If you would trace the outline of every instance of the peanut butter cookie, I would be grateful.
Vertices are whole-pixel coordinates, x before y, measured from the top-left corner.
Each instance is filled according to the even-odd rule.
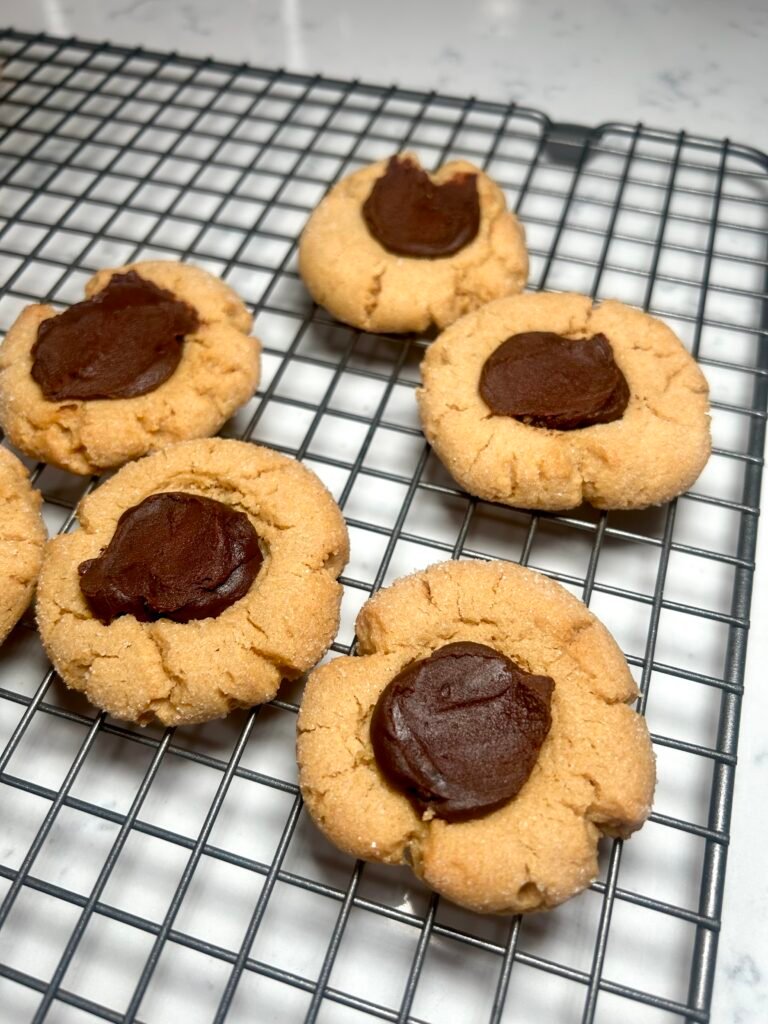
[[[614,300],[594,305],[586,295],[541,293],[501,299],[455,322],[429,347],[421,367],[423,385],[417,393],[423,431],[447,469],[462,487],[478,497],[514,506],[548,510],[569,509],[586,501],[599,508],[630,509],[662,504],[689,488],[704,467],[711,450],[707,383],[699,367],[670,328],[656,318]]]
[[[199,268],[168,261],[149,261],[97,272],[86,286],[86,299],[59,314],[49,305],[30,305],[17,317],[0,349],[0,423],[13,443],[26,454],[80,474],[98,473],[176,441],[213,435],[233,412],[253,394],[259,379],[259,342],[248,334],[253,320],[242,302],[226,284]]]
[[[527,280],[528,262],[523,229],[514,214],[507,210],[503,191],[477,167],[463,160],[449,162],[431,175],[420,168],[416,155],[406,153],[356,171],[334,186],[312,214],[302,234],[299,253],[299,271],[312,297],[338,319],[367,331],[397,333],[426,330],[433,324],[442,329],[462,315],[494,299],[522,291]]]
[[[403,578],[369,600],[357,617],[358,657],[340,657],[312,672],[297,723],[301,791],[313,819],[332,842],[353,856],[393,864],[408,863],[429,886],[456,902],[478,912],[517,913],[552,908],[588,886],[597,874],[597,847],[600,834],[625,837],[642,826],[649,813],[655,781],[654,759],[645,721],[629,706],[638,694],[622,654],[606,629],[580,601],[546,576],[509,563],[448,562]]]
[[[26,609],[32,596],[40,567],[46,532],[40,513],[41,499],[39,492],[31,487],[26,469],[19,460],[6,449],[0,446],[0,501],[2,508],[0,519],[0,643],[4,640]]]
[[[283,678],[295,677],[318,662],[337,631],[341,590],[337,578],[348,558],[348,535],[339,509],[317,477],[296,461],[268,449],[240,441],[209,439],[176,444],[127,466],[82,501],[77,512],[80,528],[55,539],[47,546],[38,589],[37,616],[42,641],[63,682],[116,717],[144,724],[154,718],[167,725],[201,722],[272,699]]]

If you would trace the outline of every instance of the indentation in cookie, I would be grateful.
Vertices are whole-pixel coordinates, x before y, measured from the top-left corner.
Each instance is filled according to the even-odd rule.
[[[32,351],[33,360],[31,374],[48,401],[132,398],[152,392],[173,374],[181,360],[184,337],[199,328],[199,315],[190,305],[175,298],[172,293],[130,271],[112,276],[105,288],[88,300],[75,304],[59,315],[46,319],[40,324]]]
[[[421,813],[430,809],[435,815],[450,821],[480,816],[513,798],[527,781],[551,725],[550,704],[554,683],[550,677],[531,675],[493,648],[473,641],[446,644],[427,658],[411,663],[392,680],[378,699],[371,720],[371,743],[379,767],[388,780],[411,798]]]
[[[621,419],[631,396],[627,381],[615,361],[609,340],[601,332],[590,337],[571,339],[552,332],[531,331],[511,336],[492,352],[482,367],[479,384],[480,395],[494,414],[513,417],[534,426],[558,430],[573,430]]]
[[[107,625],[121,615],[129,614],[144,622],[164,617],[179,622],[215,617],[247,593],[263,562],[258,536],[246,514],[216,500],[181,492],[164,492],[151,495],[122,514],[109,544],[97,558],[82,562],[78,568],[81,589],[93,614]]]
[[[371,234],[388,251],[397,255],[420,258],[437,258],[451,256],[474,240],[480,227],[480,207],[476,174],[460,173],[441,184],[434,183],[428,173],[409,160],[394,157],[389,160],[385,173],[376,180],[363,206],[363,216]]]

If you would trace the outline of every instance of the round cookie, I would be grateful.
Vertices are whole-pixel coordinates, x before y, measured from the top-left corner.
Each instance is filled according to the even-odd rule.
[[[460,485],[481,498],[519,507],[554,510],[574,508],[584,500],[601,509],[634,509],[664,503],[687,489],[697,478],[711,453],[707,383],[699,367],[672,331],[661,321],[614,300],[595,305],[584,295],[538,293],[499,300],[459,320],[431,344],[421,365],[422,386],[417,395],[423,430],[442,462]],[[479,385],[486,360],[510,337],[528,332],[550,332],[576,340],[604,334],[630,393],[627,406],[620,418],[577,429],[550,429],[504,415],[495,415],[480,395]]]
[[[396,255],[384,248],[369,230],[362,210],[375,182],[385,174],[389,161],[382,160],[347,176],[332,188],[314,211],[302,233],[299,251],[299,271],[312,297],[338,319],[366,331],[398,333],[427,330],[432,324],[442,329],[462,315],[494,299],[522,291],[527,279],[528,261],[523,228],[513,213],[507,211],[504,193],[487,175],[468,161],[451,161],[429,176],[437,186],[463,175],[476,175],[479,204],[479,228],[475,237],[452,255],[439,258],[421,258]],[[407,153],[395,158],[419,165],[417,156]]]
[[[92,703],[119,718],[144,724],[155,718],[166,725],[197,723],[225,715],[235,707],[248,707],[272,699],[283,678],[294,678],[315,664],[327,649],[338,628],[341,585],[336,581],[348,557],[347,531],[339,509],[318,478],[298,462],[266,448],[235,440],[210,439],[180,443],[126,466],[82,501],[77,511],[80,528],[53,540],[47,547],[38,587],[37,616],[41,639],[59,675],[69,687],[83,692]],[[115,537],[119,518],[151,496],[180,493],[224,504],[231,517],[254,527],[264,560],[247,592],[214,616],[174,622],[169,616],[141,622],[134,614],[119,614],[106,624],[96,616],[81,587],[81,580]],[[194,532],[188,555],[196,559]],[[124,577],[114,577],[118,591]]]
[[[0,644],[5,639],[27,607],[32,596],[40,567],[46,533],[40,512],[41,496],[30,484],[27,472],[22,463],[5,448],[0,447],[0,501],[3,510],[0,519]]]
[[[197,267],[166,261],[149,261],[97,272],[84,288],[88,300],[101,293],[115,276],[132,274],[166,292],[189,308],[198,321],[192,332],[184,335],[177,366],[155,387],[134,397],[49,399],[34,376],[36,359],[34,351],[41,325],[58,315],[50,305],[31,305],[24,309],[9,331],[0,350],[0,423],[12,442],[26,454],[79,474],[98,473],[176,441],[213,435],[239,406],[250,398],[258,384],[260,343],[248,334],[253,319],[230,286]]]
[[[309,678],[298,720],[298,754],[301,790],[312,817],[331,842],[356,857],[393,864],[407,863],[432,888],[459,904],[479,912],[516,913],[552,908],[588,886],[597,875],[597,847],[600,834],[625,837],[642,826],[649,813],[655,781],[654,758],[645,722],[629,705],[638,693],[623,656],[607,630],[581,602],[545,576],[510,563],[447,562],[401,579],[368,601],[357,618],[358,657],[340,657],[315,670]],[[498,808],[471,820],[448,820],[419,810],[405,792],[389,783],[378,765],[371,742],[370,722],[382,693],[405,667],[458,640],[487,645],[509,657],[526,672],[549,676],[554,685],[551,694],[551,726],[531,772],[516,796]]]

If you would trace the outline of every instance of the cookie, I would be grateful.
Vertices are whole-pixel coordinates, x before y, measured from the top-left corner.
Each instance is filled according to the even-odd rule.
[[[366,331],[399,333],[427,330],[432,324],[442,329],[464,314],[492,300],[522,291],[527,279],[528,261],[523,229],[514,214],[507,210],[503,191],[477,167],[465,161],[451,161],[432,174],[423,172],[415,155],[408,153],[356,170],[333,187],[312,214],[300,238],[299,272],[312,297],[338,319]]]
[[[251,397],[258,383],[260,344],[248,334],[253,320],[240,299],[226,284],[199,268],[168,261],[148,261],[100,271],[86,284],[86,300],[59,314],[49,305],[32,305],[24,309],[10,329],[0,350],[0,423],[12,442],[28,455],[79,474],[97,473],[178,441],[214,434],[237,408]]]
[[[594,305],[586,295],[541,293],[502,299],[466,316],[443,333],[429,348],[421,366],[422,386],[416,393],[424,433],[451,475],[466,491],[485,499],[519,507],[551,510],[570,509],[585,501],[601,509],[635,509],[664,503],[687,489],[696,480],[711,452],[707,384],[702,372],[674,333],[660,320],[613,300]]]
[[[246,442],[210,438],[177,444],[127,466],[82,501],[77,511],[80,528],[49,542],[38,584],[37,617],[41,638],[55,668],[66,684],[115,717],[144,724],[155,718],[167,726],[201,722],[272,699],[283,678],[294,678],[315,664],[327,649],[338,627],[341,586],[336,580],[348,557],[347,531],[338,507],[317,477],[294,459]]]
[[[39,571],[46,534],[40,511],[41,495],[30,484],[27,472],[22,463],[5,448],[0,447],[0,501],[3,510],[0,521],[0,644],[5,639],[30,602]]]
[[[645,721],[629,706],[638,693],[623,656],[607,630],[578,599],[542,574],[509,563],[447,562],[401,579],[366,602],[357,619],[358,656],[338,658],[311,673],[298,719],[298,756],[301,790],[312,818],[331,841],[352,856],[392,864],[407,863],[432,889],[477,912],[518,913],[552,908],[588,886],[597,874],[597,848],[600,835],[628,837],[649,815],[655,779],[654,758]]]

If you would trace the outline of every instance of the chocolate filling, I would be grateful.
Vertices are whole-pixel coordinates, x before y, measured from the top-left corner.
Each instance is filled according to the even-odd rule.
[[[621,419],[629,400],[629,390],[625,377],[616,363],[609,340],[601,333],[585,339],[568,339],[551,332],[528,332],[511,336],[493,352],[482,368],[479,385],[480,395],[493,413],[520,419],[531,425],[558,430],[571,430]]]
[[[215,500],[180,492],[164,492],[151,495],[121,515],[109,544],[97,558],[85,561],[78,567],[81,589],[93,614],[106,625],[123,614],[130,614],[140,621],[152,621],[162,617],[181,622],[218,616],[224,610],[246,594],[259,571],[263,558],[255,530],[246,514]]]
[[[370,233],[388,251],[397,255],[420,258],[437,258],[451,256],[472,241],[478,233],[480,222],[480,209],[476,174],[461,173],[442,184],[434,184],[428,174],[409,160],[392,157],[383,176],[378,178],[363,205],[363,215]]]
[[[432,807],[436,815],[449,821],[480,816],[513,798],[528,779],[551,724],[550,708],[553,679],[529,674],[504,655],[482,643],[461,642],[445,645],[430,656],[409,665],[387,685],[375,706],[369,731],[376,761],[386,779],[409,796],[420,811]]]
[[[48,401],[132,398],[153,391],[172,375],[181,360],[184,337],[199,328],[199,316],[192,307],[133,272],[112,276],[106,287],[90,299],[74,305],[64,312],[41,323],[32,350],[33,363],[31,373]]]

